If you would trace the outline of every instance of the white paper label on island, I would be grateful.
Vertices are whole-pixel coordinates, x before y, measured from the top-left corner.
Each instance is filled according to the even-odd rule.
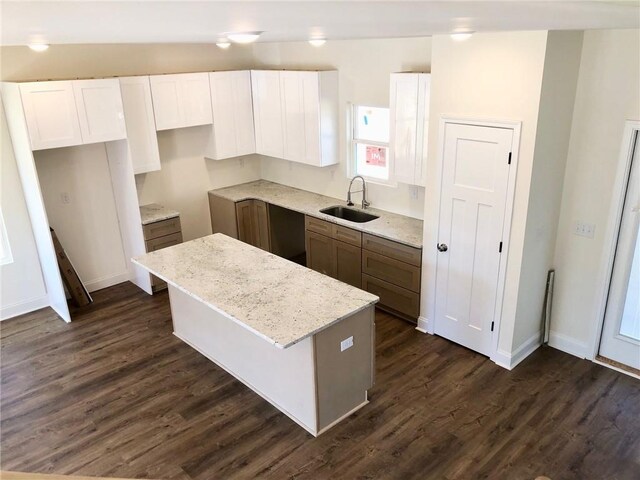
[[[341,352],[344,351],[353,346],[353,336],[351,336],[347,338],[340,343]]]

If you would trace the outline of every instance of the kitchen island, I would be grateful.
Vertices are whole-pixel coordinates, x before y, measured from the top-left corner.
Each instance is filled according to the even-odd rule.
[[[316,437],[367,403],[367,391],[374,383],[375,364],[374,345],[374,307],[378,297],[244,243],[221,234],[215,234],[134,258],[135,263],[168,283],[174,334],[248,386]]]

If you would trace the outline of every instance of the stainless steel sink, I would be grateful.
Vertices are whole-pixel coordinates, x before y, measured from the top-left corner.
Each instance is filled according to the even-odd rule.
[[[346,207],[340,206],[333,206],[320,210],[321,214],[322,213],[346,220],[357,223],[365,223],[379,218],[378,216],[374,215],[358,210]]]

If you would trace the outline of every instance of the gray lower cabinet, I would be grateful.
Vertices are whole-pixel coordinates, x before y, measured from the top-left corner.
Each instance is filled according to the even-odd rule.
[[[352,229],[307,216],[305,222],[307,267],[333,277],[379,296],[380,300],[378,307],[404,319],[415,323],[419,315],[421,271],[421,250],[369,234],[364,234]]]
[[[306,215],[305,221],[306,255],[307,267],[361,289],[362,281],[362,260],[360,243],[362,234],[354,230],[332,224]],[[339,238],[351,241],[351,243],[337,239]]]
[[[262,249],[266,251],[270,251],[269,221],[267,205],[264,201],[258,200],[246,200],[235,203],[236,212],[238,239],[244,242]]]
[[[145,240],[145,244],[146,252],[149,253],[164,248],[182,243],[183,239],[181,229],[180,216],[143,225],[143,233]],[[151,275],[152,290],[156,292],[167,287],[166,283],[155,276]]]

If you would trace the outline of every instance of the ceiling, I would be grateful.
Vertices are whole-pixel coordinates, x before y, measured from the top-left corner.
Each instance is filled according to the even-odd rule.
[[[329,39],[382,38],[424,36],[461,30],[490,31],[587,29],[640,27],[640,1],[357,1],[166,1],[46,1],[0,0],[1,28],[0,41],[1,45],[23,45],[35,42],[55,44],[118,43],[214,43],[224,32],[257,30],[265,32],[259,42],[308,40],[311,36],[325,36]]]

